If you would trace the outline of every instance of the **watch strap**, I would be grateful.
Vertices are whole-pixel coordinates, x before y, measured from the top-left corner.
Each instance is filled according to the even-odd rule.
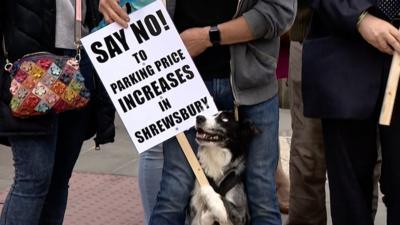
[[[220,45],[221,38],[220,31],[217,25],[213,26],[211,26],[209,32],[209,36],[210,42],[214,45],[212,46],[216,46]]]

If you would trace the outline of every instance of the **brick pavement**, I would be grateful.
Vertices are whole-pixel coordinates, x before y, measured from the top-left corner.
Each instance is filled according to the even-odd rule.
[[[71,178],[70,185],[69,199],[64,222],[64,225],[144,225],[143,214],[138,188],[137,177],[108,175],[100,175],[85,173],[77,173],[75,172]],[[4,202],[6,190],[0,193],[0,203]],[[1,211],[2,205],[0,206]]]

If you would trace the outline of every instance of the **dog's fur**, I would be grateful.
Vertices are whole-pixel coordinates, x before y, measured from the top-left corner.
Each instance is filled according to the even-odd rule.
[[[246,195],[243,180],[243,175],[245,168],[247,145],[251,137],[257,133],[257,129],[248,122],[244,122],[240,123],[235,121],[233,113],[222,111],[210,118],[199,116],[196,119],[196,140],[199,145],[197,156],[202,167],[211,185],[212,186],[200,187],[197,181],[191,197],[189,215],[191,225],[214,225],[218,224],[231,225],[242,225],[249,224],[249,218]]]

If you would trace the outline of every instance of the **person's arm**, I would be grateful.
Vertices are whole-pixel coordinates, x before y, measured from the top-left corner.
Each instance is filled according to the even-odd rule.
[[[220,31],[221,40],[220,45],[228,45],[246,42],[256,39],[262,38],[271,39],[279,36],[289,29],[294,20],[297,5],[295,0],[259,0],[253,7],[241,16],[237,18],[217,25]],[[181,37],[191,56],[195,57],[200,54],[212,45],[209,38],[209,32],[210,26],[197,28],[191,28],[186,30],[181,33]]]

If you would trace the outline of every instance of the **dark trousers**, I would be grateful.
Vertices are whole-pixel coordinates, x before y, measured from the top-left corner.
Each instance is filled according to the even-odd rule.
[[[325,152],[323,146],[321,120],[319,119],[303,117],[303,102],[301,88],[301,78],[302,44],[298,42],[291,42],[289,62],[289,91],[291,111],[292,127],[293,132],[291,143],[289,168],[290,170],[290,186],[289,215],[287,225],[326,225],[327,221],[325,197],[326,169],[325,160]]]
[[[377,148],[380,140],[382,153],[381,190],[384,196],[384,202],[387,207],[387,225],[400,225],[400,119],[393,120],[390,127],[379,126],[376,118],[361,120],[322,119],[322,121],[330,194],[332,220],[334,225],[373,225],[372,208],[373,184],[373,173],[377,158]]]

